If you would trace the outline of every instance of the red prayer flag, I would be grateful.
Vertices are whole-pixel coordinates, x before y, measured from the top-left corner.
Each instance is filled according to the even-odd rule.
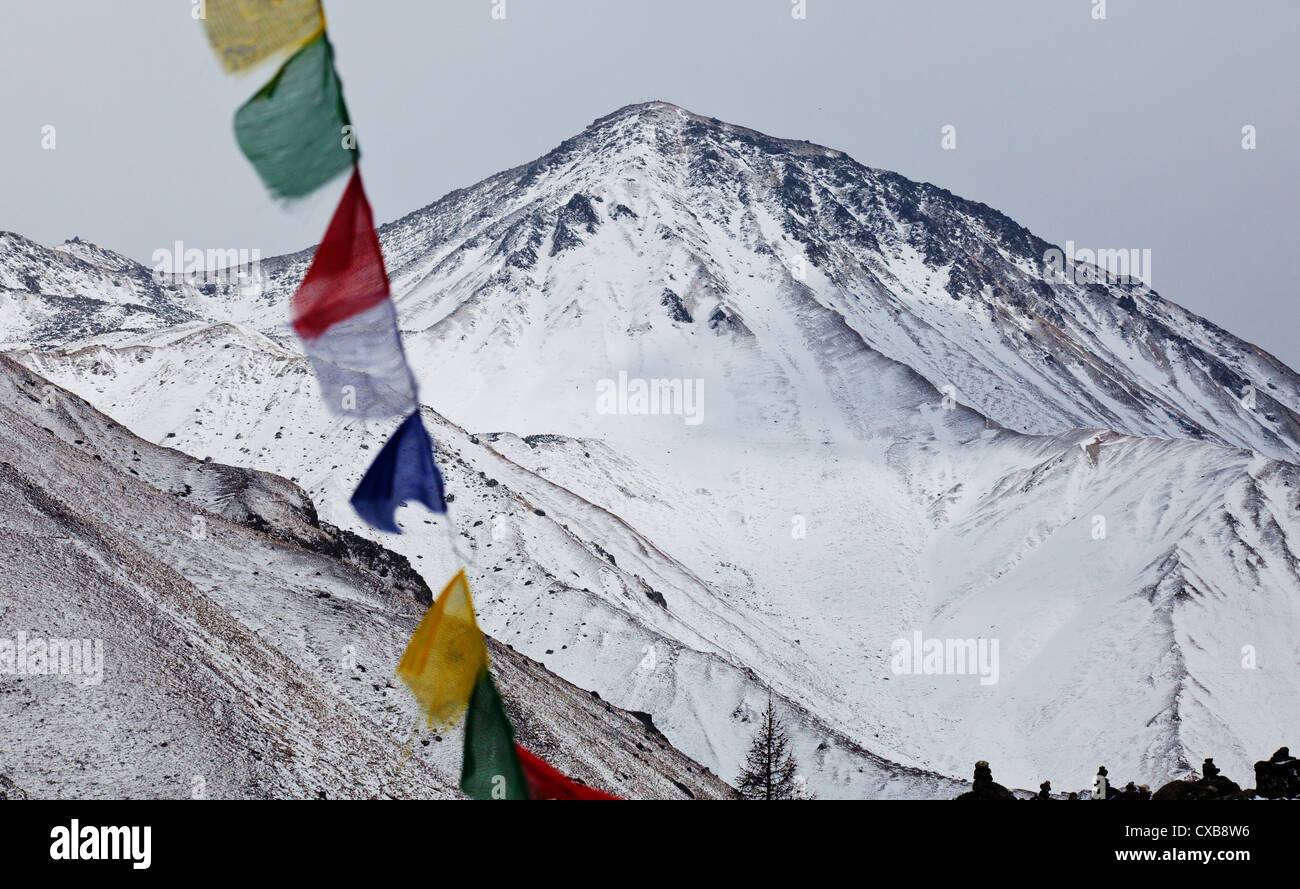
[[[296,332],[305,340],[315,339],[336,323],[360,314],[389,298],[389,283],[371,209],[363,189],[359,168],[354,168],[351,178],[318,248],[308,271],[291,302],[291,317]]]
[[[536,800],[617,800],[618,798],[597,789],[576,783],[543,760],[516,743],[515,748],[527,782],[531,799]]]
[[[319,380],[323,399],[332,412],[367,419],[381,419],[409,415],[417,409],[416,384],[405,357],[379,241],[358,168],[354,171],[308,270],[291,302],[291,320]]]

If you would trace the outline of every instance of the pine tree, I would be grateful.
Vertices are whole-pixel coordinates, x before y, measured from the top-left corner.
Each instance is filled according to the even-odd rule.
[[[737,785],[744,798],[756,800],[775,800],[809,798],[800,781],[796,779],[797,766],[789,750],[789,739],[781,722],[775,714],[769,691],[768,702],[755,737],[752,743],[743,769],[738,778]]]

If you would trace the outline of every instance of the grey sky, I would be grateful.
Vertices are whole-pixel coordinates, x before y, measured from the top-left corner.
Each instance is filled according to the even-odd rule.
[[[502,169],[531,160],[618,106],[656,98],[781,137],[808,139],[998,208],[1053,243],[1152,250],[1152,280],[1157,291],[1300,367],[1291,258],[1296,255],[1299,151],[1300,5],[1286,0],[1108,0],[1106,21],[1092,20],[1093,0],[806,0],[807,20],[793,20],[790,0],[507,0],[505,21],[491,19],[492,0],[325,0],[332,41],[361,144],[368,192],[379,220],[389,220]],[[0,226],[51,245],[75,234],[148,262],[153,251],[180,239],[197,248],[258,248],[266,256],[311,245],[322,233],[338,189],[329,188],[288,212],[267,198],[230,133],[232,112],[271,74],[266,67],[238,79],[222,74],[184,0],[1,0],[0,21],[3,126],[0,137]],[[940,127],[957,127],[957,150],[941,150]],[[1257,127],[1258,149],[1241,149],[1241,127]],[[56,126],[57,149],[41,150],[41,127]]]

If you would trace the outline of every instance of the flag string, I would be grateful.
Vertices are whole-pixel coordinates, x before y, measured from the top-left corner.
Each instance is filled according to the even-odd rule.
[[[514,742],[514,730],[489,671],[486,638],[478,627],[464,565],[479,570],[469,552],[463,550],[447,505],[443,480],[423,418],[416,379],[408,365],[381,245],[360,172],[360,150],[344,97],[321,0],[208,0],[203,21],[209,43],[228,73],[239,72],[276,58],[284,58],[271,79],[237,110],[234,119],[235,140],[274,199],[285,201],[304,196],[350,170],[348,182],[304,277],[290,301],[290,320],[311,365],[327,410],[356,420],[404,419],[373,460],[350,499],[360,519],[381,532],[401,534],[395,515],[401,505],[418,502],[443,518],[453,560],[462,566],[422,617],[399,662],[396,672],[414,695],[430,728],[465,720],[460,789],[477,799],[611,799],[608,795],[575,782]],[[419,731],[418,721],[402,750],[394,780],[402,774]]]

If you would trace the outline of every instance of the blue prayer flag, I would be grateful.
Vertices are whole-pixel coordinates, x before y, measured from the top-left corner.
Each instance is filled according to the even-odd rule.
[[[391,533],[401,533],[394,518],[397,507],[408,502],[420,502],[436,513],[446,513],[443,480],[433,458],[433,446],[417,411],[407,417],[379,453],[354,492],[351,502],[358,515],[374,528]]]

